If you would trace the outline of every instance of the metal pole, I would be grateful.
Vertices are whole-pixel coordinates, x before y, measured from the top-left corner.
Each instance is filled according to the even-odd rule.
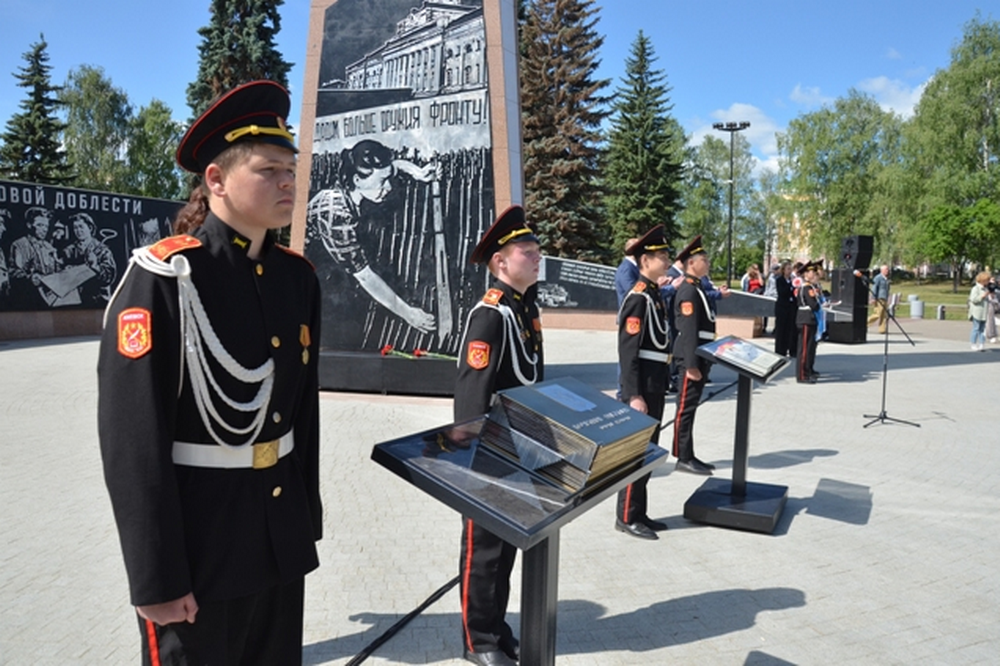
[[[733,274],[733,247],[732,243],[733,227],[733,208],[734,186],[734,143],[735,131],[730,131],[731,143],[730,168],[730,174],[729,185],[730,183],[729,204],[728,245],[727,280],[726,283],[727,287],[731,287],[731,281]]]

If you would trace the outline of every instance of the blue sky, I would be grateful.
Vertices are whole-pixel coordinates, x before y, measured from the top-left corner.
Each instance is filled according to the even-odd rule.
[[[619,86],[629,48],[641,28],[650,38],[659,61],[655,65],[666,73],[676,118],[697,143],[719,121],[750,121],[751,127],[744,134],[763,165],[776,163],[775,132],[784,130],[790,120],[847,94],[851,88],[871,94],[883,107],[908,116],[930,76],[950,63],[950,50],[961,38],[963,26],[979,12],[982,20],[1000,20],[1000,10],[981,0],[931,0],[919,3],[908,0],[759,0],[755,2],[676,0],[600,0],[598,31],[605,36],[599,75]],[[22,55],[44,32],[56,83],[63,83],[70,69],[86,64],[103,67],[107,76],[139,107],[157,98],[167,103],[180,121],[189,117],[184,90],[197,73],[198,28],[207,24],[209,0],[86,0],[0,0],[0,125],[16,112],[24,93],[11,75],[24,64]],[[297,124],[298,106],[302,98],[310,0],[285,0],[278,45],[286,59],[296,64],[289,77],[293,100],[293,124]]]

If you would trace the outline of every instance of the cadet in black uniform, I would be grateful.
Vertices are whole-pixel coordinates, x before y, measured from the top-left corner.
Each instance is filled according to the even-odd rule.
[[[814,369],[814,364],[817,345],[817,323],[816,314],[820,308],[821,293],[817,281],[817,272],[818,264],[814,262],[809,262],[802,267],[800,273],[803,282],[798,289],[797,297],[798,307],[796,315],[796,323],[798,330],[798,356],[797,379],[799,383],[816,384],[817,374]]]
[[[322,532],[318,466],[317,342],[320,338],[319,284],[312,267],[302,256],[275,244],[270,231],[290,224],[295,193],[296,149],[284,122],[290,105],[287,91],[271,81],[256,81],[235,88],[215,102],[188,130],[177,152],[178,164],[202,178],[176,225],[183,232],[138,251],[107,309],[99,357],[99,430],[103,463],[142,639],[144,664],[301,664],[304,575],[319,565],[315,545]]]
[[[677,255],[685,268],[685,279],[678,288],[674,301],[675,317],[678,334],[672,351],[679,368],[680,383],[674,429],[673,453],[678,459],[675,468],[680,471],[710,476],[715,466],[700,460],[694,455],[693,431],[694,419],[706,381],[710,363],[696,354],[697,347],[715,339],[715,317],[702,287],[702,277],[708,275],[710,264],[699,235]]]
[[[489,411],[494,394],[500,390],[534,383],[543,379],[543,360],[540,315],[534,300],[541,256],[537,238],[526,222],[523,207],[513,206],[502,213],[483,237],[471,255],[472,263],[486,263],[495,280],[479,304],[470,312],[459,354],[459,364],[454,403],[455,422],[481,416]],[[470,517],[463,517],[460,570],[464,655],[471,662],[487,665],[515,664],[519,654],[518,643],[505,619],[516,548],[478,525]]]
[[[657,225],[625,251],[635,257],[640,274],[639,279],[623,299],[618,315],[618,344],[621,400],[636,410],[647,414],[658,421],[662,421],[668,377],[668,360],[669,330],[667,326],[665,306],[657,281],[665,275],[671,264],[670,254],[662,225]],[[618,492],[615,529],[639,538],[654,540],[658,538],[656,531],[668,529],[666,524],[649,518],[647,514],[647,484],[651,475],[647,474]],[[659,427],[652,436],[653,443],[659,442]]]

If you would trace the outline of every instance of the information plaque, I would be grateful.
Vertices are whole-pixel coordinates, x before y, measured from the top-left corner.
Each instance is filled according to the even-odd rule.
[[[758,532],[772,533],[787,501],[787,486],[746,482],[747,472],[751,397],[754,380],[765,383],[782,371],[791,361],[787,358],[773,353],[735,336],[727,336],[698,347],[697,354],[705,359],[733,370],[738,374],[738,392],[732,481],[710,477],[684,504],[684,518],[697,522]]]

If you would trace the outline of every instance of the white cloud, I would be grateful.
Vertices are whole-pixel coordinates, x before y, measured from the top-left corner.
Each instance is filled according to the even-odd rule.
[[[820,107],[826,104],[834,102],[834,98],[822,95],[819,87],[804,87],[800,84],[797,84],[789,95],[790,100],[805,107],[812,108]]]
[[[747,104],[735,103],[727,109],[715,110],[710,115],[713,121],[699,125],[691,132],[689,140],[692,145],[700,145],[707,134],[728,141],[727,133],[712,128],[712,122],[750,122],[750,127],[739,132],[749,141],[756,163],[753,174],[757,175],[764,166],[777,170],[777,143],[775,133],[784,129],[757,107]]]
[[[901,60],[902,56],[895,48],[889,47],[886,53],[886,57],[891,60]]]
[[[873,96],[883,110],[894,112],[906,119],[913,115],[915,106],[919,101],[929,81],[926,81],[912,88],[902,81],[883,76],[862,80],[858,85],[858,89]]]

